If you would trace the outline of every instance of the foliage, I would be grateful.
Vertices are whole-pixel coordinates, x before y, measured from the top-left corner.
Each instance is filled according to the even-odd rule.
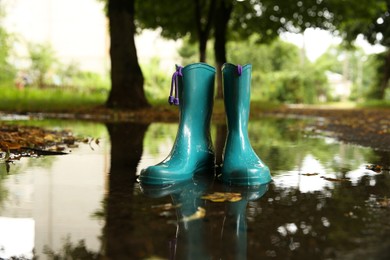
[[[228,60],[233,63],[239,63],[250,62],[256,70],[259,70],[263,72],[279,71],[291,69],[295,68],[300,65],[300,50],[294,45],[277,39],[269,44],[259,44],[259,35],[257,34],[252,36],[246,41],[236,41],[228,43]]]
[[[0,11],[0,80],[1,82],[8,81],[14,78],[15,74],[15,68],[9,63],[8,59],[10,55],[11,51],[11,43],[12,37],[6,30],[6,29],[1,26],[1,21],[3,17],[2,13]]]
[[[277,39],[268,44],[259,44],[259,35],[253,35],[246,41],[232,41],[228,43],[227,48],[228,60],[235,64],[244,64],[247,62],[252,64],[252,99],[257,100],[266,101],[296,103],[317,103],[321,96],[328,97],[327,80],[324,74],[325,70],[317,67],[310,63],[298,48],[294,45]],[[180,55],[186,55],[183,57],[183,64],[187,64],[194,60],[196,55],[193,45],[188,41],[184,41],[183,45],[179,51]]]
[[[63,242],[62,248],[57,252],[47,246],[44,247],[44,251],[43,253],[50,259],[56,260],[67,259],[100,259],[101,257],[100,253],[89,250],[86,245],[84,240],[80,240],[76,243],[78,244],[73,244],[70,239],[70,237],[67,237]]]
[[[147,98],[152,101],[162,99],[166,99],[168,96],[170,85],[170,78],[167,71],[162,71],[160,64],[160,60],[158,58],[154,58],[147,64],[141,64],[142,70],[144,71],[145,83],[145,93]]]
[[[75,109],[87,108],[103,104],[107,96],[107,92],[85,91],[66,88],[63,89],[59,88],[48,88],[42,89],[34,87],[25,88],[20,90],[11,85],[0,85],[2,101],[0,104],[0,110],[7,111],[17,112],[50,110],[53,111],[69,110],[70,108]]]
[[[108,91],[110,83],[108,75],[103,75],[93,72],[81,70],[76,62],[64,63],[60,62],[57,58],[54,50],[49,44],[29,44],[28,46],[30,62],[30,68],[20,73],[17,83],[23,81],[23,86],[30,86],[30,85],[42,88],[45,87],[63,87],[84,90],[88,89],[92,91]]]
[[[327,80],[323,72],[318,70],[311,66],[307,66],[296,70],[285,71],[281,71],[265,74],[260,80],[259,85],[267,89],[262,91],[253,91],[255,96],[259,96],[260,99],[266,98],[266,100],[273,101],[277,101],[287,103],[304,103],[309,104],[318,103],[321,96],[328,97]]]
[[[40,87],[45,87],[47,84],[50,70],[52,69],[57,60],[56,56],[55,58],[55,53],[52,47],[48,44],[40,44],[30,43],[28,46],[29,57],[31,62],[31,72],[33,79],[34,84]]]
[[[372,58],[376,55],[366,55],[362,49],[357,47],[351,48],[347,48],[342,45],[334,45],[329,47],[327,51],[315,61],[314,65],[322,70],[329,71],[342,75],[344,79],[350,81],[353,85],[353,87],[350,99],[355,100],[361,100],[367,97],[371,87],[376,83],[377,75],[376,71],[378,66],[377,62]]]
[[[323,0],[324,4],[328,9],[331,15],[331,19],[328,19],[334,30],[338,31],[348,45],[351,45],[359,35],[363,35],[365,39],[372,44],[380,44],[386,47],[390,47],[390,32],[389,27],[390,19],[389,15],[390,5],[390,0],[366,0],[363,5],[361,2],[350,0],[339,1],[335,0]],[[390,78],[390,61],[388,56],[382,55],[383,60],[382,65],[378,64],[379,68],[374,84],[368,83],[369,85],[368,97],[371,98],[381,99],[385,98],[385,93],[388,86],[388,82]],[[360,82],[361,86],[354,81],[357,93],[362,93],[367,92],[366,90],[367,82]],[[324,26],[328,28],[330,26]]]
[[[76,70],[72,71],[68,71],[69,66],[63,65],[58,70],[57,74],[60,80],[60,86],[70,88],[78,89],[82,91],[107,92],[109,88],[110,84],[108,75],[102,75],[98,73],[89,71]]]
[[[385,100],[390,100],[390,97],[386,97],[386,91],[388,94],[389,88],[389,80],[388,76],[390,72],[389,69],[389,50],[381,53],[371,55],[369,62],[370,68],[374,70],[375,77],[370,83],[368,91],[366,91],[367,96],[371,99],[381,99],[385,98]],[[387,91],[382,89],[382,83]]]

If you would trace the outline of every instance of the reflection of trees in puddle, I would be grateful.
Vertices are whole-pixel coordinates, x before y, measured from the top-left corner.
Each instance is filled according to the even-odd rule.
[[[58,259],[67,259],[64,257],[80,257],[75,259],[100,259],[104,256],[110,259],[138,259],[137,251],[132,247],[137,239],[133,232],[136,221],[133,216],[133,213],[142,207],[142,201],[138,201],[133,198],[137,196],[138,190],[134,188],[136,181],[136,170],[143,151],[143,141],[148,125],[142,125],[130,123],[110,123],[106,125],[111,141],[111,156],[109,173],[107,173],[108,180],[107,185],[107,193],[102,202],[102,208],[91,214],[92,218],[98,218],[105,221],[105,225],[102,232],[100,252],[94,252],[88,249],[82,239],[76,243],[72,243],[69,238],[64,240],[62,248],[57,251],[46,247],[45,254]]]
[[[101,254],[98,252],[94,252],[90,250],[87,248],[84,240],[80,240],[76,243],[73,244],[71,241],[70,236],[69,236],[62,240],[64,241],[63,242],[62,247],[57,252],[50,248],[46,246],[44,249],[43,254],[49,259],[101,259]]]
[[[108,175],[108,190],[105,208],[105,225],[103,233],[103,242],[106,256],[111,259],[138,259],[137,251],[135,246],[141,237],[137,237],[134,233],[136,222],[134,218],[134,212],[142,209],[142,201],[135,200],[136,192],[134,187],[136,182],[136,170],[143,152],[143,141],[148,125],[140,125],[129,123],[120,123],[116,124],[107,124],[107,128],[110,135],[111,143],[111,156],[110,171]]]
[[[152,191],[153,198],[141,195],[136,180],[137,167],[143,152],[155,156],[161,153],[159,147],[165,142],[173,142],[176,132],[176,125],[156,124],[149,126],[124,123],[106,125],[112,141],[111,161],[106,198],[100,216],[106,220],[102,235],[101,255],[113,259],[139,259],[156,256],[169,258],[175,255],[179,259],[190,256],[209,257],[258,259],[263,258],[294,259],[337,258],[366,245],[374,247],[381,240],[388,241],[387,237],[390,233],[390,225],[384,220],[388,219],[389,209],[378,207],[377,201],[390,196],[390,174],[383,174],[368,176],[363,174],[356,183],[346,182],[335,183],[332,187],[310,192],[302,192],[297,186],[283,187],[270,183],[268,191],[262,198],[247,196],[242,201],[231,203],[210,203],[199,198],[207,191],[219,191],[225,189],[219,184],[207,179],[205,186],[198,183],[183,183],[181,188],[174,187]],[[337,143],[330,143],[321,138],[307,138],[302,131],[290,130],[297,121],[282,123],[277,120],[265,120],[250,125],[249,133],[253,147],[267,163],[279,173],[297,168],[305,156],[310,155],[327,169],[342,176],[359,166],[362,162],[372,160],[374,164],[389,160],[388,153],[377,153],[370,150]],[[196,212],[199,206],[205,209],[205,217],[188,221],[180,221]],[[156,213],[150,207],[154,205],[164,205],[168,203],[174,204],[174,208]],[[77,249],[80,244],[73,244],[70,248]],[[81,247],[80,252],[89,252]]]
[[[0,209],[10,192],[6,186],[5,183],[10,177],[16,174],[28,172],[28,169],[38,166],[49,170],[57,159],[57,156],[38,156],[40,157],[28,158],[23,158],[7,163],[4,161],[0,161]],[[72,129],[72,132],[80,136],[91,136],[95,138],[106,136],[104,125],[93,123],[75,121],[53,120],[26,120],[22,121],[10,121],[6,123],[10,125],[15,124],[25,126],[43,127],[49,129]]]
[[[377,175],[373,177],[363,176],[355,186],[348,182],[342,182],[335,185],[334,189],[305,193],[296,188],[281,188],[271,184],[269,190],[262,200],[254,202],[251,206],[255,208],[262,208],[261,212],[251,224],[253,229],[263,232],[253,232],[250,239],[254,244],[253,248],[266,248],[265,256],[273,256],[281,259],[294,258],[299,259],[336,258],[344,252],[349,252],[368,245],[375,246],[375,243],[380,243],[382,239],[390,234],[390,226],[382,219],[384,215],[389,214],[389,209],[381,209],[375,206],[367,204],[389,194],[390,188],[390,175]],[[372,178],[380,185],[370,186]],[[256,256],[257,252],[251,252],[249,259]],[[383,229],[388,229],[384,233]]]
[[[204,173],[195,173],[193,180],[164,187],[158,186],[143,186],[142,189],[144,194],[148,197],[158,199],[156,198],[170,197],[172,202],[171,208],[175,209],[177,218],[176,225],[176,233],[169,241],[169,247],[167,246],[171,259],[211,259],[215,258],[228,259],[245,259],[247,252],[247,228],[246,211],[248,202],[260,199],[267,190],[267,185],[252,187],[236,187],[234,188],[226,186],[213,186],[214,178],[209,172]],[[207,192],[215,189],[221,189],[230,193],[239,194],[241,199],[234,202],[210,203],[201,197]],[[223,205],[222,209],[219,205]],[[159,207],[164,210],[164,207]]]
[[[308,135],[303,129],[304,125],[301,120],[274,119],[266,118],[265,119],[250,122],[248,131],[251,143],[255,151],[270,168],[274,174],[277,174],[299,168],[306,156],[310,155],[326,168],[338,173],[341,169],[348,170],[355,169],[364,162],[375,160],[376,154],[370,149],[357,147],[340,143],[323,138]],[[144,152],[150,160],[150,162],[158,162],[166,156],[169,152],[175,139],[177,128],[177,124],[171,124],[157,123],[151,125],[145,136],[144,143]],[[223,125],[213,125],[212,130],[214,145],[217,155],[218,164],[224,146],[226,135]]]
[[[371,149],[362,148],[337,142],[324,138],[307,135],[302,128],[302,121],[298,120],[271,119],[252,122],[249,127],[249,135],[254,149],[268,165],[274,174],[279,174],[283,171],[284,172],[300,168],[302,162],[307,156],[311,156],[327,169],[332,169],[335,173],[343,169],[348,171],[356,168],[364,162],[373,160],[376,157]]]

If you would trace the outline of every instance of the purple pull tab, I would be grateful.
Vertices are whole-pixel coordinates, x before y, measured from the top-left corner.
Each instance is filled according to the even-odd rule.
[[[242,72],[242,66],[238,64],[237,67],[237,71],[239,76],[241,76]]]
[[[183,76],[182,73],[183,66],[177,66],[177,68],[172,77],[170,94],[168,99],[168,103],[171,105],[179,105],[178,90],[178,76]],[[175,96],[173,96],[173,89],[175,89]]]

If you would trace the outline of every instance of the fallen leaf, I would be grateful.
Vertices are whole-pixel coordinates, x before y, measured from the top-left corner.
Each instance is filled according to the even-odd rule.
[[[350,179],[348,178],[333,178],[321,176],[320,178],[322,178],[328,181],[337,182],[350,181]]]
[[[159,210],[169,210],[174,209],[181,206],[181,204],[174,205],[170,203],[166,203],[168,204],[157,205],[153,205],[152,208],[152,209]]]
[[[385,198],[378,201],[379,206],[385,208],[390,207],[390,198],[385,197]]]
[[[240,201],[242,198],[240,193],[219,192],[214,192],[214,193],[206,195],[201,197],[201,199],[209,200],[213,202],[223,202],[227,201],[232,202]]]
[[[183,222],[187,222],[203,218],[205,217],[206,211],[204,208],[200,207],[198,207],[196,212],[193,214],[189,216],[184,216],[182,220]]]
[[[384,166],[373,164],[369,164],[371,165],[366,165],[366,169],[371,170],[377,173],[380,173],[382,171],[383,167]]]

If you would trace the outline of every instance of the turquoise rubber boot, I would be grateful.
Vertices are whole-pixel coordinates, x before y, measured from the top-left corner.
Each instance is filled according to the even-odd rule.
[[[205,224],[204,217],[206,213],[206,202],[201,197],[208,188],[212,185],[215,176],[210,176],[209,172],[205,172],[203,173],[197,173],[192,179],[167,186],[145,185],[140,185],[141,190],[147,197],[156,198],[160,198],[168,195],[171,197],[173,206],[176,210],[177,221],[176,238],[170,241],[171,249],[171,255],[169,259],[192,259],[196,260],[201,259],[212,259],[207,249],[208,241],[204,224]]]
[[[260,185],[265,184],[271,181],[270,169],[264,164],[254,151],[250,143],[248,135],[248,124],[250,108],[250,100],[251,72],[252,66],[249,64],[243,66],[226,63],[222,69],[223,79],[224,101],[227,118],[228,133],[223,158],[223,165],[221,171],[221,177],[222,181],[230,185]]]
[[[177,66],[176,71],[173,76],[172,81],[171,95],[168,100],[170,104],[174,104],[179,106],[180,114],[180,120],[177,134],[175,142],[171,151],[167,158],[155,166],[151,166],[141,171],[139,181],[144,184],[151,185],[167,185],[186,180],[191,179],[196,172],[208,170],[214,174],[215,158],[210,135],[210,123],[212,111],[214,94],[214,90],[215,68],[203,63],[196,63],[183,67]],[[174,87],[176,95],[173,98],[172,94]]]
[[[248,242],[247,237],[247,219],[246,215],[248,202],[260,199],[268,190],[268,184],[257,186],[231,186],[225,191],[241,194],[242,199],[238,201],[227,203],[221,234],[221,241],[225,248],[229,248],[229,250],[223,250],[221,253],[220,259],[247,259],[247,246]]]

